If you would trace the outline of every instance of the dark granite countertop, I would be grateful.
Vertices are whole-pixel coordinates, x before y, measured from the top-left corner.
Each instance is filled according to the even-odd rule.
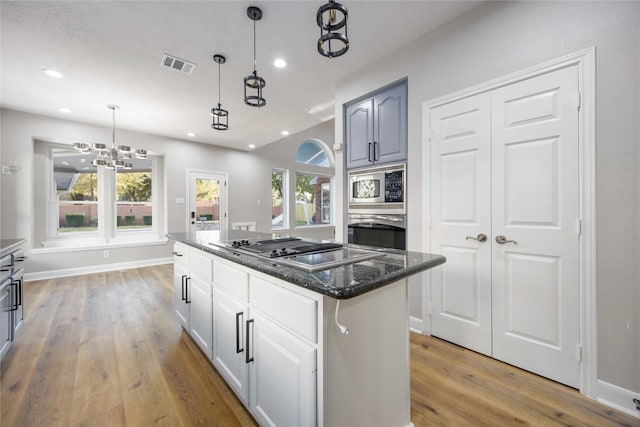
[[[345,247],[372,250],[384,252],[384,256],[352,264],[314,272],[309,272],[276,264],[260,257],[242,254],[231,249],[226,249],[210,244],[212,242],[257,238],[286,237],[281,235],[235,230],[225,232],[211,231],[198,231],[195,236],[188,233],[168,233],[167,237],[174,240],[203,250],[220,257],[291,283],[337,299],[348,299],[387,285],[412,275],[432,268],[444,263],[444,256],[408,251],[402,251],[345,244]]]
[[[9,253],[20,247],[27,240],[23,238],[15,238],[13,239],[0,239],[0,256],[4,256],[4,255]]]

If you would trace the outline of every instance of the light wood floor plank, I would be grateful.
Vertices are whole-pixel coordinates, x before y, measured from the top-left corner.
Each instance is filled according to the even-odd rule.
[[[171,265],[166,265],[65,278],[28,282],[25,286],[26,320],[16,341],[1,364],[0,425],[7,426],[255,426],[254,420],[197,346],[180,327],[173,314],[173,270]],[[569,388],[435,338],[411,334],[411,377],[412,419],[415,426],[640,426],[640,420],[592,401]]]

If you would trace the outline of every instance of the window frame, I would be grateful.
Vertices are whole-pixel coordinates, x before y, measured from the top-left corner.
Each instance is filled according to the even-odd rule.
[[[41,245],[45,248],[78,248],[112,246],[165,242],[166,226],[164,219],[164,197],[164,181],[163,176],[164,162],[162,156],[152,155],[147,156],[151,161],[152,197],[152,224],[150,228],[139,230],[117,230],[116,218],[117,214],[117,194],[116,171],[100,167],[96,168],[98,180],[98,228],[96,232],[69,232],[61,235],[58,230],[59,223],[58,210],[54,205],[59,204],[54,175],[54,150],[58,149],[73,150],[69,145],[43,141],[46,145],[46,163],[47,167],[46,180],[46,194],[47,200],[46,207],[46,235]]]

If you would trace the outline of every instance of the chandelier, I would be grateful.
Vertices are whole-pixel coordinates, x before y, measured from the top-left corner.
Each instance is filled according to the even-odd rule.
[[[123,145],[116,146],[115,139],[115,111],[120,107],[115,105],[107,105],[107,108],[112,109],[112,120],[113,124],[112,137],[112,146],[109,150],[105,144],[99,143],[94,143],[90,145],[86,143],[77,142],[73,144],[73,148],[77,151],[84,154],[95,153],[97,158],[92,161],[93,167],[103,166],[109,169],[115,169],[119,168],[126,169],[132,169],[133,165],[130,161],[133,155],[138,159],[147,159],[147,151],[144,149],[132,149],[131,147]]]
[[[256,73],[256,37],[255,22],[262,18],[262,12],[260,8],[251,5],[247,10],[247,15],[253,22],[253,43],[254,53],[253,57],[254,61],[254,68],[252,74],[244,78],[244,103],[253,107],[262,107],[266,104],[266,100],[262,94],[262,90],[266,85],[266,81]],[[250,91],[256,91],[252,94]]]
[[[349,48],[349,41],[347,35],[347,27],[348,11],[342,4],[337,3],[333,0],[329,0],[329,2],[323,5],[318,9],[316,17],[317,24],[320,28],[320,37],[317,42],[317,49],[320,54],[326,57],[331,58],[340,56],[347,52]]]

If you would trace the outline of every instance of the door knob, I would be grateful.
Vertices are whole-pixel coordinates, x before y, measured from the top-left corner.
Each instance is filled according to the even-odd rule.
[[[467,236],[466,239],[467,240],[475,240],[479,242],[486,242],[488,238],[487,237],[484,233],[480,233],[475,237],[471,236]]]
[[[498,244],[502,244],[511,243],[517,244],[518,243],[514,240],[508,240],[505,236],[501,235],[497,235],[495,239],[495,240]]]

